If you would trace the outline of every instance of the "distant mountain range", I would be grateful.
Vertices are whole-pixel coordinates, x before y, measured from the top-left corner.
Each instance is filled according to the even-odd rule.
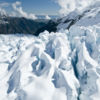
[[[35,16],[39,19],[46,19],[46,15],[37,15]],[[56,19],[60,16],[55,15],[47,15],[52,19]]]
[[[1,16],[0,17],[0,34],[13,34],[18,33],[31,34],[38,35],[39,33],[45,31],[43,30],[48,30],[49,32],[54,31],[56,31],[56,25],[55,21],[51,20],[43,19],[46,17],[44,16],[38,16],[38,19],[34,20],[29,19],[22,17],[11,17],[3,15]],[[49,18],[55,19],[58,17],[55,16],[53,16]]]

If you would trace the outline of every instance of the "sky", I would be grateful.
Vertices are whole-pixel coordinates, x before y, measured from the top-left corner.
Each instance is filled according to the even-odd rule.
[[[66,15],[75,10],[78,11],[80,11],[86,7],[97,1],[100,1],[100,0],[0,0],[0,12],[9,14],[11,16],[18,16],[25,17],[31,19],[35,19],[37,18],[36,15],[45,15],[47,19],[48,18],[49,20],[49,16],[47,15]]]
[[[24,11],[28,13],[33,13],[37,15],[42,15],[46,14],[51,15],[57,15],[58,14],[58,10],[60,9],[59,5],[52,0],[0,0],[0,3],[5,3],[3,2],[11,4],[17,1],[21,2],[21,5]],[[7,7],[4,8],[9,12],[11,12],[12,8],[11,10],[11,6]]]

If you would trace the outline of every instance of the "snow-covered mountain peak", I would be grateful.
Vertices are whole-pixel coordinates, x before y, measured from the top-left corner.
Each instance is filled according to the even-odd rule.
[[[81,26],[89,26],[93,25],[98,24],[100,23],[100,1],[96,2],[91,5],[80,12],[75,10],[76,11],[74,11],[70,13],[66,16],[58,20],[60,20],[59,24],[60,23],[57,27],[58,30],[62,29],[60,28],[64,29],[68,29],[72,26],[74,25]]]

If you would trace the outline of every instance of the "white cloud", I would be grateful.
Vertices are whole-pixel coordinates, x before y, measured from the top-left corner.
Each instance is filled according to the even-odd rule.
[[[59,3],[58,4],[61,8],[59,12],[61,14],[65,15],[72,11],[76,10],[74,9],[81,10],[86,7],[93,3],[93,2],[100,1],[100,0],[54,0],[57,2],[55,3]]]
[[[0,15],[7,15],[6,11],[2,8],[0,8]]]
[[[5,2],[1,3],[0,4],[0,15],[7,15],[6,10],[4,8],[9,6],[9,3]]]
[[[45,19],[50,20],[51,18],[47,15],[45,15]]]
[[[10,5],[9,3],[5,2],[1,3],[0,4],[0,8],[7,7]]]
[[[21,2],[17,1],[16,2],[12,4],[13,9],[19,14],[20,14],[20,16],[31,19],[37,19],[37,17],[32,13],[29,14],[24,11],[23,10],[21,6]]]

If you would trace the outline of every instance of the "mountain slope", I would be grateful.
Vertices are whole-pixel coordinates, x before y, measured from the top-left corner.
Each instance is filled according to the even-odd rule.
[[[43,30],[48,30],[50,32],[56,30],[56,29],[52,27],[56,25],[55,24],[52,20],[44,20],[46,19],[42,20],[43,19],[32,20],[24,18],[14,17],[9,17],[5,16],[5,17],[2,18],[1,16],[0,21],[0,34],[14,34],[19,33],[28,34],[32,34],[37,36],[39,33],[45,31]]]
[[[70,14],[64,17],[65,18],[61,18],[57,21],[59,21],[59,25],[57,27],[58,30],[63,29],[68,29],[72,26],[74,25],[81,26],[89,26],[93,25],[98,24],[100,23],[100,2],[95,2],[95,3],[91,5],[91,6],[84,9],[81,13],[77,11],[72,11],[74,12],[68,13]]]

